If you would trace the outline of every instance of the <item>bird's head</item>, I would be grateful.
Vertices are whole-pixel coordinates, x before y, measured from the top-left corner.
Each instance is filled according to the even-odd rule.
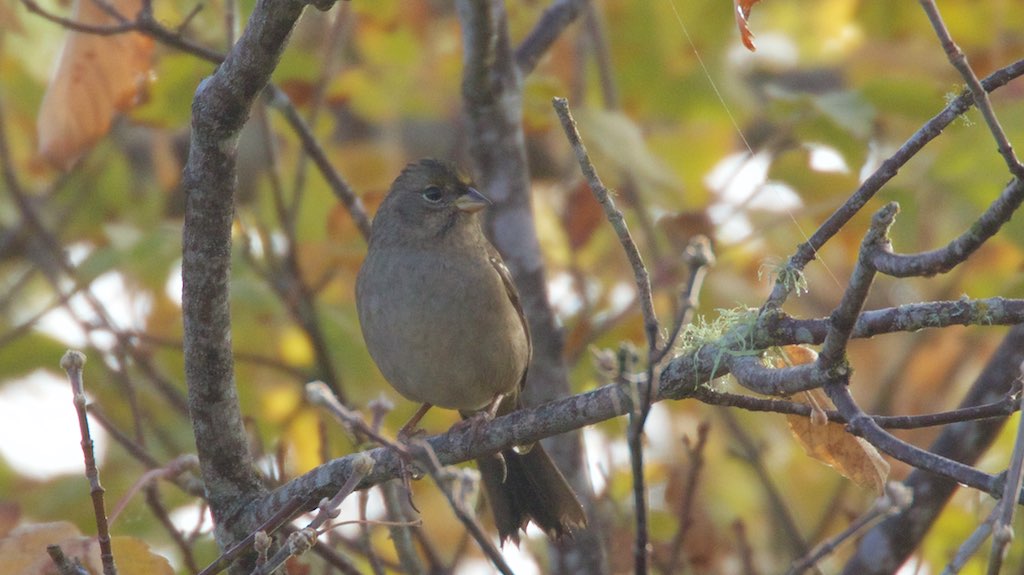
[[[401,227],[405,232],[402,237],[418,243],[438,241],[466,226],[478,226],[474,214],[490,204],[489,200],[477,191],[451,163],[430,159],[426,159],[407,165],[392,185],[374,220],[374,235],[381,234],[392,235],[391,227]]]

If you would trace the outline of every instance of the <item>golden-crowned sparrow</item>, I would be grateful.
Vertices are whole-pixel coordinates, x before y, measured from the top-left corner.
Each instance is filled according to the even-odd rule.
[[[405,167],[375,215],[367,257],[360,271],[356,289],[356,301],[363,335],[370,353],[387,381],[405,397],[424,404],[408,428],[432,405],[459,410],[464,418],[483,412],[491,415],[508,413],[519,407],[518,393],[523,385],[531,355],[530,335],[515,288],[499,254],[483,234],[477,213],[490,202],[459,176],[453,165],[435,160],[423,160]],[[518,542],[519,532],[531,520],[554,538],[586,524],[583,508],[560,472],[539,444],[527,449],[508,449],[497,455],[477,461],[500,537]]]

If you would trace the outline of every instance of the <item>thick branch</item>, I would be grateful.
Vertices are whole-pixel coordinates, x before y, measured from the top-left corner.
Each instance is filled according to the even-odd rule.
[[[947,272],[964,261],[994,235],[1007,223],[1024,200],[1024,183],[1014,178],[1003,190],[987,209],[969,229],[942,248],[917,254],[895,254],[889,249],[877,251],[872,258],[872,264],[879,272],[898,277],[928,276]]]
[[[183,301],[185,370],[189,391],[189,408],[207,494],[218,529],[218,541],[223,547],[246,536],[252,524],[235,519],[239,511],[263,489],[249,453],[235,386],[231,345],[229,290],[237,135],[249,114],[253,102],[264,89],[286,43],[289,33],[303,10],[303,4],[295,0],[259,0],[242,37],[215,72],[200,84],[194,99],[190,153],[181,184],[187,196],[183,233]]]
[[[1014,325],[1024,322],[1024,300],[997,297],[975,300],[964,297],[958,300],[907,304],[894,307],[861,312],[853,329],[851,337],[864,338],[900,332],[911,332],[929,328],[940,328],[955,325]],[[822,343],[827,332],[828,319],[797,319],[786,316],[772,320],[767,328],[772,341],[779,345],[799,343],[808,344]]]
[[[524,445],[628,413],[634,407],[632,398],[636,395],[630,384],[613,384],[585,393],[562,399],[535,408],[520,410],[475,428],[467,426],[425,439],[442,465],[449,465],[480,458],[515,445]],[[299,477],[262,499],[253,506],[254,519],[258,522],[270,517],[274,512],[296,500],[305,501],[308,509],[312,509],[320,499],[337,491],[349,475],[354,461],[363,454],[355,454],[331,461]],[[395,449],[383,447],[366,452],[374,461],[374,467],[359,487],[366,488],[400,476],[401,457]]]

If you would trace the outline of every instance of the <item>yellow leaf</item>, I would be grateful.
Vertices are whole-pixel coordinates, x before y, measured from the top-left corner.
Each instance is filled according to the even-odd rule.
[[[303,473],[314,468],[323,462],[320,447],[319,417],[314,410],[305,410],[293,419],[288,430],[288,442],[290,449],[294,455],[295,473]]]
[[[166,558],[153,552],[145,541],[136,537],[122,536],[114,536],[112,540],[112,549],[119,573],[123,575],[173,575],[174,572]],[[92,551],[89,564],[94,573],[102,573],[102,565],[100,561],[98,544],[94,540],[90,540]]]
[[[312,347],[306,334],[300,329],[294,326],[290,326],[284,330],[279,340],[279,351],[283,360],[290,365],[303,366],[311,364],[314,356]]]
[[[40,154],[46,161],[61,169],[69,169],[77,158],[107,133],[115,114],[135,106],[148,81],[153,45],[152,39],[135,32],[105,36],[68,31],[53,77],[43,98],[37,121]],[[119,23],[96,2],[85,0],[75,0],[73,19],[80,24],[99,26],[112,26]],[[130,20],[140,11],[140,0],[113,0],[111,6]]]
[[[295,385],[277,385],[275,386],[268,386],[260,391],[259,395],[262,408],[261,412],[264,417],[271,422],[278,423],[288,420],[300,406],[302,398]]]

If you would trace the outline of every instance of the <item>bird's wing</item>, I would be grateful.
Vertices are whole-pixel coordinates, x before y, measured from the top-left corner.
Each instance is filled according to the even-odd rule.
[[[532,341],[530,331],[522,306],[519,295],[512,280],[510,272],[498,254],[495,252],[490,255],[489,260],[491,264],[497,272],[503,283],[507,295],[517,313],[527,340],[528,356],[527,367],[524,371],[519,386],[521,390],[525,386],[529,363],[532,358]]]

